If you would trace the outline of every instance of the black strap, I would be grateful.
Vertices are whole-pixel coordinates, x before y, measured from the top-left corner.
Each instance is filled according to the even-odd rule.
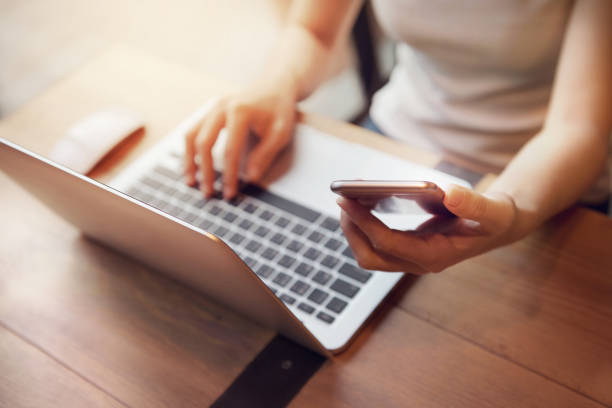
[[[249,364],[222,395],[210,406],[214,408],[247,407],[284,407],[289,403],[325,361],[326,358],[283,337],[277,335],[266,346]]]

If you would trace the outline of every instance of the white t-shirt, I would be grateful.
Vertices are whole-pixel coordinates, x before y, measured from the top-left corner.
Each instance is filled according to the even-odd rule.
[[[375,123],[389,136],[403,140],[414,146],[468,161],[484,171],[500,172],[528,139],[538,132],[544,123],[559,55],[573,2],[567,0],[373,0],[374,11],[383,29],[397,42],[397,63],[388,82],[374,97],[370,114]],[[602,197],[601,186],[595,196]],[[607,187],[606,179],[602,178],[601,183]]]

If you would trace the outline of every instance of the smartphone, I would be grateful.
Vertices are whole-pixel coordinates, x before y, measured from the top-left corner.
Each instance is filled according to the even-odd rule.
[[[401,199],[413,201],[423,210],[432,214],[439,215],[452,216],[443,203],[445,192],[433,182],[425,181],[396,181],[374,180],[336,180],[331,183],[330,188],[335,193],[348,198],[356,200],[365,205],[371,206],[376,210],[383,212],[392,212],[401,211],[405,206],[397,205],[396,199]]]

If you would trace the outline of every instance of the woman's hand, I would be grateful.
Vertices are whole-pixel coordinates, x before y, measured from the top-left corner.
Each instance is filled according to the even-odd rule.
[[[296,119],[296,88],[290,78],[277,77],[259,81],[255,86],[233,96],[220,100],[197,126],[188,133],[185,140],[186,144],[184,163],[186,183],[193,186],[196,181],[196,174],[199,170],[201,177],[200,189],[207,198],[214,194],[213,185],[215,177],[212,150],[221,129],[225,127],[228,133],[228,138],[224,156],[223,194],[226,199],[232,198],[237,192],[240,167],[250,130],[254,132],[260,140],[247,159],[246,168],[246,179],[251,182],[258,181],[269,167],[275,157],[290,141]],[[199,156],[199,163],[195,158]]]
[[[483,195],[463,187],[452,186],[446,194],[444,201],[445,207],[459,218],[449,219],[433,218],[414,231],[401,231],[388,228],[365,207],[352,200],[344,198],[337,199],[342,210],[341,217],[341,226],[358,263],[362,268],[383,271],[400,271],[418,274],[430,272],[439,272],[460,261],[513,241],[519,238],[515,231],[517,210],[512,197],[502,193]]]

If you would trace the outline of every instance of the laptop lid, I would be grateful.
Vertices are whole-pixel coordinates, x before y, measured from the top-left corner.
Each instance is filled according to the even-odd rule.
[[[225,243],[213,235],[202,231],[182,221],[165,214],[103,184],[67,169],[0,137],[0,169],[63,218],[94,239],[192,286],[211,298],[254,320],[323,355],[331,354],[322,345]]]

